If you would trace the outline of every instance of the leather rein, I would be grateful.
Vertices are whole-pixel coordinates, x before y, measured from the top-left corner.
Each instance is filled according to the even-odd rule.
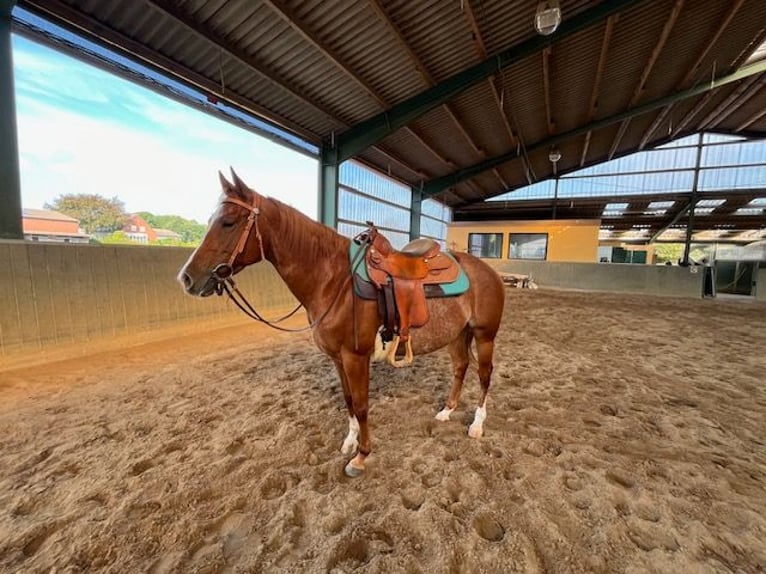
[[[304,305],[300,302],[294,309],[284,316],[274,320],[265,319],[247,300],[238,288],[233,280],[235,260],[243,253],[253,229],[259,245],[261,260],[265,258],[262,238],[258,224],[258,218],[260,214],[260,206],[256,204],[260,196],[254,195],[254,204],[249,204],[239,199],[227,196],[221,203],[231,203],[246,209],[249,213],[247,221],[235,249],[229,258],[228,262],[219,264],[213,269],[212,274],[217,283],[215,289],[217,295],[222,296],[225,292],[228,296],[245,315],[252,319],[278,330],[288,332],[301,332],[313,329],[326,317],[339,299],[345,287],[353,276],[355,268],[361,260],[358,255],[366,250],[359,250],[352,264],[351,272],[342,284],[329,306],[322,315],[305,327],[295,329],[283,327],[276,324],[284,321],[296,313]]]

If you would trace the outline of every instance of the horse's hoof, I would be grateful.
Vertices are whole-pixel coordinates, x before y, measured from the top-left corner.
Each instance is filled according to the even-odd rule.
[[[448,421],[450,417],[450,415],[453,411],[453,409],[444,408],[435,415],[435,419],[439,421],[444,422]]]
[[[360,469],[351,465],[351,461],[345,466],[344,471],[345,475],[351,478],[355,478],[360,477],[364,473],[364,469]]]
[[[476,439],[481,438],[483,434],[483,428],[472,425],[469,428],[468,433],[469,437]]]

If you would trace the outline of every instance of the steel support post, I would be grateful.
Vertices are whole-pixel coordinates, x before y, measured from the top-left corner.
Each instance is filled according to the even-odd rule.
[[[19,159],[15,102],[14,75],[12,54],[11,13],[16,0],[0,0],[0,239],[23,239]]]

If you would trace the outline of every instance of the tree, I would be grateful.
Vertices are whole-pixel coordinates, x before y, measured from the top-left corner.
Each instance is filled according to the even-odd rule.
[[[125,210],[123,202],[116,197],[108,199],[96,194],[65,194],[58,197],[50,204],[46,203],[44,208],[54,210],[79,220],[81,226],[87,233],[92,234],[96,232],[109,233],[122,228],[128,220],[128,216]]]
[[[198,245],[201,241],[206,231],[206,226],[195,221],[186,219],[176,215],[157,215],[147,212],[139,212],[138,214],[150,225],[154,228],[159,228],[171,230],[179,234],[181,238],[180,245]],[[166,241],[162,244],[173,244]]]

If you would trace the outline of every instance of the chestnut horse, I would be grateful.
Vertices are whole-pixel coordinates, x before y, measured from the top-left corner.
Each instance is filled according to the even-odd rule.
[[[307,311],[316,345],[332,359],[338,371],[349,415],[349,430],[340,450],[345,456],[355,455],[345,467],[346,475],[361,476],[371,445],[368,418],[368,394],[370,362],[382,322],[377,302],[355,298],[350,280],[349,239],[275,199],[262,196],[248,187],[232,170],[233,184],[219,173],[223,193],[202,242],[179,272],[178,278],[188,294],[205,297],[221,290],[221,280],[264,258],[271,262],[292,293]],[[464,377],[470,362],[477,362],[482,393],[468,434],[475,439],[482,436],[491,374],[494,340],[500,326],[504,304],[504,286],[497,273],[483,261],[464,253],[453,253],[469,278],[470,288],[462,295],[427,300],[431,319],[422,327],[412,331],[412,350],[415,355],[428,353],[446,346],[452,361],[453,381],[445,406],[435,417],[445,422],[458,404]],[[476,345],[476,360],[471,349],[472,340]]]

